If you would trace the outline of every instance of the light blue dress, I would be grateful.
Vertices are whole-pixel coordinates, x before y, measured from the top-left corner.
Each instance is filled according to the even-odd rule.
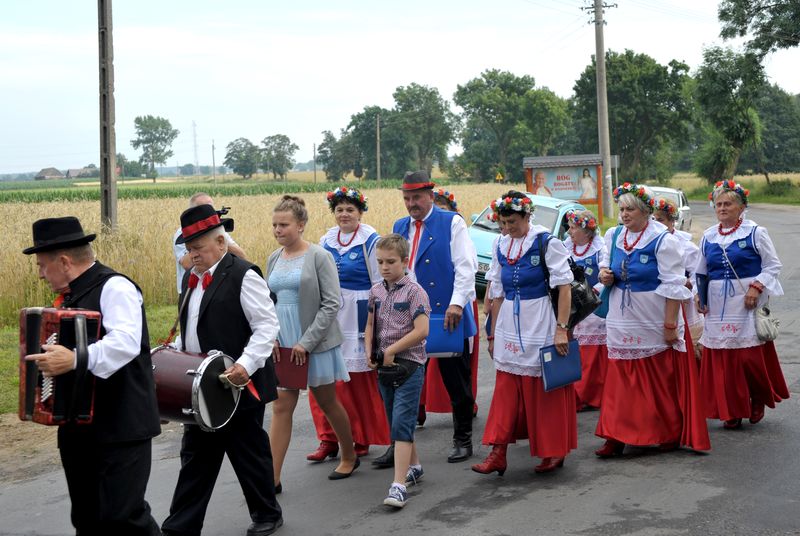
[[[304,263],[305,255],[287,260],[279,257],[268,280],[269,289],[277,295],[276,311],[280,326],[279,341],[281,346],[290,348],[299,342],[303,334],[299,314],[299,291],[302,268]],[[340,345],[329,350],[310,354],[308,372],[308,386],[313,387],[330,384],[336,381],[350,381]]]

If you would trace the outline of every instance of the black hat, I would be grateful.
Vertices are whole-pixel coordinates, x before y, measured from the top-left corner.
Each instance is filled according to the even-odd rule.
[[[427,189],[432,189],[435,187],[435,183],[431,182],[429,174],[423,170],[421,171],[411,172],[407,172],[404,177],[401,190],[405,191],[409,191]]]
[[[232,231],[234,227],[234,220],[229,218],[220,218],[218,213],[214,210],[213,206],[206,204],[202,204],[188,209],[183,212],[180,217],[182,233],[175,241],[176,244],[182,244],[192,240],[222,225],[226,231]]]
[[[85,235],[79,220],[75,217],[68,217],[40,219],[33,223],[32,230],[34,246],[22,250],[25,255],[74,247],[87,244],[96,238],[96,234]]]

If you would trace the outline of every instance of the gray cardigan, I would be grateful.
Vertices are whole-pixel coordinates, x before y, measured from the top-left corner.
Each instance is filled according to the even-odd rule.
[[[337,269],[330,253],[318,245],[310,244],[306,253],[301,273],[299,296],[299,315],[303,334],[298,343],[311,353],[322,352],[342,344],[343,338],[337,319],[338,312],[341,306],[341,293]],[[266,278],[267,280],[284,248],[280,248],[271,254],[267,262],[267,271]]]

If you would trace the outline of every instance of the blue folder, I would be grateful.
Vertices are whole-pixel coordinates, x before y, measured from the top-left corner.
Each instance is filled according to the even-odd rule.
[[[570,384],[581,379],[581,365],[579,345],[576,339],[569,342],[568,354],[564,355],[559,354],[554,345],[547,346],[540,348],[540,360],[542,367],[542,376],[544,384],[544,390],[547,392]]]
[[[428,357],[449,357],[462,354],[464,350],[464,327],[465,323],[463,317],[454,330],[449,331],[444,328],[444,315],[440,314],[432,314],[429,323],[429,333],[426,339],[426,352]]]
[[[365,330],[368,317],[368,300],[356,300],[357,309],[358,329],[359,334],[363,336]]]

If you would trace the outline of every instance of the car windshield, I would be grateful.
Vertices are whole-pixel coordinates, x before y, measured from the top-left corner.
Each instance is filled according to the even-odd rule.
[[[545,227],[552,232],[559,212],[551,208],[539,206],[535,210],[532,218],[532,222]],[[478,217],[472,225],[478,228],[483,229],[499,234],[499,228],[496,222],[491,221],[489,217],[492,213],[491,208],[487,207]]]

